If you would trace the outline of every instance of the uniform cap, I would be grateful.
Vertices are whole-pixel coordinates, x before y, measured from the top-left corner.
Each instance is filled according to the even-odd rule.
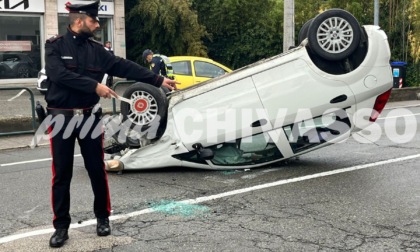
[[[98,0],[94,2],[89,4],[72,4],[69,2],[66,3],[66,8],[69,12],[70,13],[76,13],[85,14],[98,21],[99,21],[98,14],[99,7],[100,3],[100,0]]]

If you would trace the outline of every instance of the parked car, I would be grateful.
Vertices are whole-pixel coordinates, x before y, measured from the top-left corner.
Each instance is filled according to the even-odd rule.
[[[122,94],[132,102],[121,102],[121,115],[108,118],[105,124],[105,135],[113,137],[107,138],[105,151],[112,156],[106,163],[107,171],[138,169],[149,169],[179,166],[218,170],[254,168],[294,157],[346,139],[353,133],[362,130],[375,122],[389,98],[392,88],[392,75],[389,62],[390,52],[386,34],[380,27],[371,25],[360,26],[354,16],[344,10],[330,9],[316,16],[302,35],[303,40],[300,45],[281,54],[255,63],[197,85],[174,92],[168,98],[156,87],[140,83],[133,84]]]
[[[30,57],[27,54],[18,52],[0,52],[0,78],[28,78],[35,77],[37,71],[34,63]]]
[[[173,56],[169,58],[172,65],[174,78],[179,82],[178,88],[182,89],[219,76],[228,73],[232,72],[232,70],[225,66],[217,62],[207,58],[202,57],[184,56]]]

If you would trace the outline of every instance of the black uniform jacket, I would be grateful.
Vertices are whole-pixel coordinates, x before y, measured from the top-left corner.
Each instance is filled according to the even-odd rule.
[[[60,36],[47,40],[45,47],[46,73],[47,77],[48,90],[45,98],[49,108],[56,108],[70,109],[75,108],[88,108],[92,107],[99,102],[100,98],[95,91],[97,86],[102,80],[105,73],[110,75],[148,83],[160,88],[163,81],[162,77],[155,74],[148,69],[140,66],[133,62],[113,55],[104,49],[103,45],[85,36],[73,33],[69,28],[67,32],[64,36]]]
[[[163,59],[162,58],[158,56],[154,56],[152,59],[151,66],[151,70],[156,74],[162,75],[163,76],[167,76],[166,65]]]

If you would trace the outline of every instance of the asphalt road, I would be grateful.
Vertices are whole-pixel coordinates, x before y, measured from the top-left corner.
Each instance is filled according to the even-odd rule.
[[[406,109],[384,111],[373,130],[366,130],[343,142],[304,155],[296,159],[255,170],[211,171],[176,168],[135,172],[109,173],[112,208],[112,235],[107,237],[96,237],[92,210],[93,198],[89,181],[81,157],[76,156],[71,192],[72,198],[71,211],[73,226],[69,233],[70,238],[64,247],[55,251],[318,251],[354,250],[359,251],[420,251],[420,135],[419,130],[420,106]],[[45,146],[32,149],[21,149],[0,151],[0,251],[49,251],[48,242],[52,232],[50,198],[51,173],[49,148]]]

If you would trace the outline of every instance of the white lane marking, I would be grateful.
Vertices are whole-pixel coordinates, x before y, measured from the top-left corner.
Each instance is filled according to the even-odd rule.
[[[23,213],[30,213],[36,210],[36,208],[37,208],[41,205],[38,205],[32,209],[26,211]]]
[[[389,107],[383,109],[385,110],[390,110],[402,108],[406,108],[419,107],[420,105],[420,103],[416,104],[406,105],[404,105],[393,107]]]
[[[373,163],[355,166],[316,174],[278,181],[246,188],[235,190],[214,195],[179,201],[179,203],[192,204],[196,204],[245,193],[291,183],[299,182],[312,179],[334,175],[354,171],[382,165],[405,161],[413,159],[420,158],[420,154],[386,160]],[[0,244],[9,242],[20,239],[45,234],[52,233],[56,230],[52,228],[37,230],[24,233],[16,234],[0,238]],[[110,220],[114,220],[125,219],[154,212],[156,211],[151,208],[145,209],[125,214],[115,215],[110,216]],[[78,228],[92,225],[96,225],[96,218],[79,223],[70,224],[70,229]]]
[[[12,101],[20,96],[25,92],[26,92],[26,89],[22,89],[18,94],[11,98],[7,100],[8,102]]]
[[[385,116],[387,117],[381,117],[376,120],[382,120],[395,118],[406,117],[416,116],[420,115],[420,113],[415,114],[403,115],[402,115],[390,117]]]
[[[0,164],[0,167],[3,167],[17,165],[26,164],[39,162],[50,161],[53,159],[51,158],[47,158],[43,159],[39,159],[26,161],[16,162],[12,163]],[[81,154],[77,154],[75,155],[73,156],[75,157],[81,157]]]

